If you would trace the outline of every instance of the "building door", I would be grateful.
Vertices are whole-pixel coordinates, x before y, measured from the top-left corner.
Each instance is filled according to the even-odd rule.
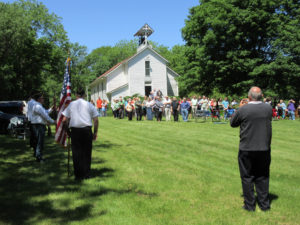
[[[152,90],[151,86],[145,86],[145,96],[149,96],[151,91],[152,91]]]

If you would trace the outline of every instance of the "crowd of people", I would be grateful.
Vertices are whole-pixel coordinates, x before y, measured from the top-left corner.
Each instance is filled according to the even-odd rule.
[[[185,98],[187,97],[177,99],[176,97],[162,96],[161,91],[157,91],[157,95],[152,91],[149,96],[144,96],[143,98],[137,97],[124,98],[121,96],[118,98],[113,99],[110,105],[114,118],[122,119],[126,116],[130,121],[135,116],[136,120],[153,120],[154,117],[157,121],[161,121],[164,115],[166,121],[171,121],[172,115],[174,121],[179,121],[179,115],[182,115],[182,120],[186,122],[190,119],[201,116],[217,118],[219,120],[223,119],[228,120],[233,114],[235,110],[240,106],[236,99],[229,101],[227,97],[223,98],[209,98],[205,96],[194,96],[191,98]],[[300,100],[298,104],[292,99],[286,102],[284,100],[274,101],[270,98],[266,98],[262,101],[272,106],[273,110],[273,120],[289,118],[289,119],[293,120],[300,115]],[[96,106],[98,110],[99,116],[107,116],[107,111],[109,107],[109,102],[106,100],[102,100],[99,96]]]

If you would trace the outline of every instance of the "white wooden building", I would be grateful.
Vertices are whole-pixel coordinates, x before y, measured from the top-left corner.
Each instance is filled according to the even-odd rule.
[[[91,98],[95,103],[98,98],[110,100],[120,97],[130,96],[137,94],[141,96],[148,95],[151,90],[161,90],[164,96],[166,95],[173,96],[178,96],[178,84],[175,78],[179,76],[179,75],[167,66],[168,61],[151,48],[153,47],[148,43],[147,39],[154,31],[146,24],[134,35],[139,36],[140,44],[137,49],[137,53],[117,64],[100,76],[90,84],[91,92]]]

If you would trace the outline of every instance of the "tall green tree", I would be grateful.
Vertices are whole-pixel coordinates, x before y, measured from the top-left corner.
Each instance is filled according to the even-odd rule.
[[[123,40],[119,42],[114,46],[102,46],[98,48],[93,50],[90,54],[88,54],[82,62],[78,65],[80,69],[77,73],[86,75],[88,77],[85,84],[88,84],[98,77],[104,73],[116,64],[125,59],[135,54],[137,46],[137,40],[133,40],[129,41]]]
[[[68,55],[71,59],[70,73],[72,90],[71,93],[74,94],[79,87],[85,87],[88,82],[87,80],[88,76],[82,72],[82,63],[87,55],[87,47],[83,46],[76,42],[77,43],[70,43],[66,46],[68,46],[68,53],[64,52],[63,56],[58,53],[61,61],[60,64],[60,68],[57,68],[57,72],[46,75],[46,79],[42,86],[42,90],[45,90],[49,98],[51,105],[54,99],[54,97],[59,100],[60,94],[62,87],[63,79],[66,66],[66,60]]]
[[[300,96],[299,87],[299,58],[297,58],[299,46],[299,1],[293,0],[286,1],[278,0],[250,0],[246,1],[230,0],[201,0],[199,5],[190,9],[190,14],[185,22],[185,26],[182,30],[183,37],[186,42],[186,55],[188,59],[187,71],[182,79],[185,85],[185,92],[191,90],[207,94],[212,93],[216,88],[220,93],[233,94],[245,94],[251,85],[259,85],[270,94],[277,94],[284,98],[290,95]]]
[[[18,1],[11,4],[0,2],[0,84],[1,82],[0,97],[1,100],[21,99],[27,98],[32,90],[44,88],[48,79],[61,82],[63,72],[64,62],[68,46],[68,39],[59,18],[55,15],[49,13],[47,8],[41,3],[34,1]]]

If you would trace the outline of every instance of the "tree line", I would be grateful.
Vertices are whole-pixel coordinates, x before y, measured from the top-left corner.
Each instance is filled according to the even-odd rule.
[[[169,66],[181,76],[178,78],[180,95],[184,96],[193,94],[241,96],[245,95],[250,86],[256,85],[261,87],[267,95],[286,99],[291,97],[300,98],[300,0],[249,0],[245,1],[233,0],[200,0],[198,5],[190,9],[189,14],[182,29],[182,36],[186,45],[176,45],[170,48],[151,41],[154,49],[169,61]],[[47,8],[42,3],[32,0],[27,1],[22,0],[12,3],[0,3],[0,100],[26,99],[31,91],[37,89],[45,91],[51,99],[55,95],[58,99],[61,88],[65,66],[65,61],[68,55],[72,58],[71,76],[73,89],[83,85],[87,85],[117,63],[135,54],[138,44],[138,40],[121,40],[113,46],[100,46],[88,54],[86,47],[79,44],[70,42],[59,17],[49,13]]]

